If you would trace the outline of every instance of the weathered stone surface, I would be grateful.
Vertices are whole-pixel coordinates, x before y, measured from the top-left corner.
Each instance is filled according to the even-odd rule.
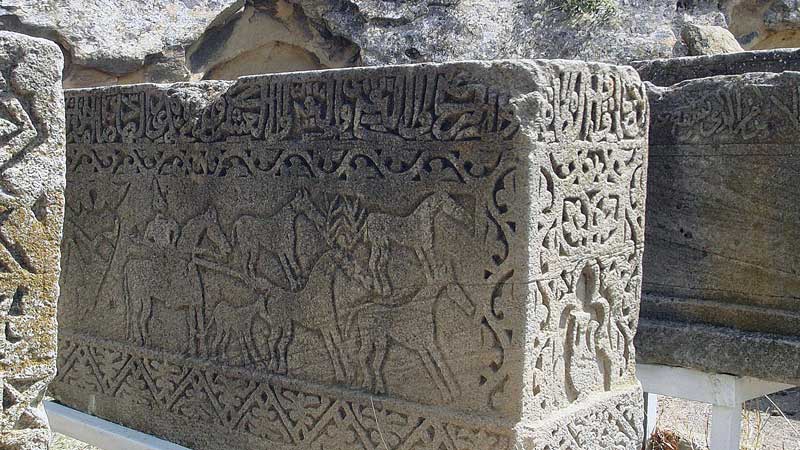
[[[730,32],[721,26],[699,25],[692,23],[686,23],[681,32],[681,36],[687,47],[689,56],[712,55],[739,52],[743,51],[743,49]]]
[[[751,376],[794,384],[800,383],[800,305],[796,296],[800,289],[800,208],[797,175],[800,170],[800,157],[795,150],[800,134],[800,72],[754,73],[689,80],[663,89],[649,85],[652,117],[648,198],[654,206],[646,214],[648,248],[645,256],[642,319],[637,341],[638,358],[645,362],[687,366],[711,371]]]
[[[0,399],[0,448],[9,450],[24,449],[45,449],[49,446],[50,433],[46,417],[40,403],[48,384],[56,373],[56,305],[59,293],[58,286],[61,236],[64,213],[65,157],[63,96],[61,85],[62,56],[57,46],[47,41],[13,33],[0,32],[0,333]]]
[[[73,0],[6,0],[0,3],[0,29],[14,30],[54,40],[61,45],[66,57],[65,88],[149,82],[169,82],[206,79],[234,79],[240,75],[367,65],[523,57],[574,58],[619,63],[633,60],[686,55],[686,50],[679,37],[682,24],[687,21],[703,25],[727,25],[719,5],[702,2],[680,2],[677,9],[675,0],[634,0],[593,2],[611,7],[582,7],[578,14],[572,6],[582,2],[571,0],[488,1],[483,0],[409,1],[367,0],[212,0],[190,1],[111,0],[100,2]]]
[[[724,4],[724,9],[730,20],[730,29],[739,41],[745,48],[755,50],[760,49],[800,47],[800,5],[797,0],[726,0]]]
[[[769,72],[800,71],[800,49],[777,49],[775,50],[751,51],[731,54],[638,61],[631,64],[637,69],[643,81],[648,81],[659,86],[667,86],[687,80],[722,75],[735,75],[753,72]]]
[[[110,75],[126,75],[141,69],[150,55],[157,55],[169,50],[186,46],[198,38],[209,24],[236,2],[229,0],[151,0],[143,1],[111,0],[100,2],[89,2],[82,0],[59,0],[51,1],[29,0],[3,0],[0,4],[0,25],[5,29],[16,29],[48,38],[62,45],[70,56],[69,63],[103,72]]]
[[[131,86],[67,92],[68,183],[58,377],[53,384],[54,396],[69,405],[198,449],[267,448],[385,448],[538,449],[564,447],[587,449],[637,449],[641,441],[641,392],[634,376],[633,338],[638,318],[649,110],[643,86],[634,70],[599,64],[518,60],[386,67],[250,77],[233,82]]]

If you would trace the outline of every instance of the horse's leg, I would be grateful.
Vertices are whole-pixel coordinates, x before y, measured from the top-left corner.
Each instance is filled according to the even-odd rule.
[[[363,378],[362,383],[362,387],[371,391],[374,389],[374,384],[375,378],[373,373],[369,364],[369,359],[373,344],[371,337],[366,329],[359,326],[361,344],[359,349],[358,356],[359,363],[362,373]]]
[[[193,340],[195,347],[195,356],[205,356],[205,340],[206,332],[203,314],[203,312],[200,305],[192,305],[191,310],[194,316],[194,330],[195,336]]]
[[[389,242],[387,237],[382,237],[373,244],[370,258],[372,259],[373,251],[375,256],[374,265],[374,271],[377,285],[377,289],[381,294],[386,295],[391,294],[392,288],[388,273],[388,264]]]
[[[434,279],[434,271],[431,263],[423,247],[419,246],[415,246],[414,249],[416,255],[423,267],[423,271],[425,275],[428,282],[432,282]]]
[[[293,247],[294,244],[292,243],[292,248],[285,254],[286,258],[286,262],[292,273],[293,278],[299,282],[301,282],[304,278],[302,275],[302,270],[299,264],[295,249]],[[295,240],[292,238],[292,242]]]
[[[370,253],[368,262],[368,266],[372,276],[371,287],[378,292],[382,293],[386,290],[384,286],[384,280],[383,273],[384,269],[383,256],[384,251],[383,250],[384,246],[388,247],[388,241],[384,236],[378,237],[374,236],[375,232],[371,233],[367,233],[367,238],[370,244]]]
[[[251,242],[244,251],[245,255],[245,266],[244,268],[247,275],[252,278],[255,278],[256,274],[256,269],[258,254],[258,248],[253,248],[253,244]]]
[[[145,294],[140,297],[141,310],[139,312],[138,329],[140,344],[146,346],[149,339],[149,323],[152,315],[153,307],[152,296]]]
[[[288,372],[288,349],[293,339],[294,325],[293,321],[289,320],[284,327],[281,341],[279,343],[279,350],[278,348],[279,356],[278,358],[279,362],[278,373],[287,374]]]
[[[135,302],[135,298],[131,293],[129,288],[129,284],[126,274],[124,284],[124,299],[125,317],[126,339],[130,342],[132,342],[134,338],[133,321],[134,314],[133,309],[133,305]]]
[[[442,379],[446,385],[449,392],[453,398],[458,395],[460,391],[460,389],[453,373],[450,369],[444,357],[436,343],[435,342],[427,347],[427,350],[436,365],[439,369]]]
[[[270,328],[267,343],[267,350],[269,361],[267,368],[268,372],[277,372],[278,368],[278,344],[282,334],[280,327],[275,323],[269,323]]]
[[[285,253],[281,252],[279,256],[280,262],[285,275],[292,291],[297,291],[299,287],[299,283],[296,277],[292,264],[289,259],[289,256]]]
[[[339,356],[339,352],[335,344],[335,340],[333,337],[334,332],[328,329],[324,329],[322,332],[324,342],[330,358],[333,365],[336,379],[341,382],[346,381],[344,371]]]
[[[345,381],[349,383],[353,380],[353,375],[350,369],[350,362],[349,353],[345,347],[340,329],[335,323],[331,327],[333,331],[331,333],[334,348],[338,349],[338,353]]]
[[[211,345],[213,350],[217,357],[223,356],[223,352],[222,345],[225,336],[225,332],[222,326],[220,325],[219,320],[216,320],[217,324],[216,326],[217,330],[213,341]]]
[[[248,327],[244,327],[240,333],[240,339],[242,343],[244,356],[246,360],[249,360],[251,366],[256,367],[260,362],[260,361],[256,352],[256,346],[253,339],[252,334],[252,329],[249,325]],[[246,362],[245,365],[249,365]]]
[[[186,344],[185,353],[193,356],[197,356],[197,352],[196,341],[197,337],[196,332],[196,328],[194,320],[195,308],[192,306],[188,306],[185,315],[184,315],[187,326],[188,332],[188,338]]]
[[[372,367],[375,379],[375,385],[374,392],[378,394],[386,393],[385,381],[383,375],[383,364],[388,352],[388,339],[386,335],[384,335],[377,339],[375,339],[374,345],[375,349]]]
[[[430,376],[441,393],[444,401],[448,403],[453,399],[444,376],[440,373],[440,369],[437,364],[436,360],[428,350],[424,348],[418,348],[417,352],[422,360]]]

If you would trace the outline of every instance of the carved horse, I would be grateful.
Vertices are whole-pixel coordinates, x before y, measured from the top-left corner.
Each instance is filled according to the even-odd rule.
[[[205,338],[204,302],[199,270],[193,258],[205,256],[212,258],[226,257],[231,251],[231,247],[219,224],[216,210],[212,206],[204,213],[191,219],[180,229],[175,229],[173,238],[165,237],[161,245],[146,245],[145,249],[150,254],[131,257],[124,266],[124,284],[126,307],[126,322],[128,339],[141,345],[148,345],[149,325],[153,315],[153,300],[163,302],[167,308],[175,310],[187,310],[186,317],[189,333],[188,351],[196,354],[200,352],[199,342]],[[206,239],[215,246],[214,250],[202,248],[201,245]],[[161,226],[165,232],[174,233],[169,227]]]
[[[262,353],[253,336],[260,322],[269,323],[269,318],[267,314],[265,303],[259,299],[251,304],[242,306],[233,306],[223,301],[215,307],[207,327],[209,331],[214,329],[214,338],[210,350],[217,355],[221,355],[225,362],[229,362],[229,356],[227,352],[232,339],[237,339],[242,346],[242,350],[254,364],[259,364],[265,361],[265,357]]]
[[[350,375],[347,353],[344,346],[334,298],[334,281],[337,273],[342,273],[350,279],[366,284],[367,277],[345,253],[337,249],[331,249],[318,258],[311,270],[305,288],[299,292],[290,292],[277,287],[270,288],[265,295],[265,300],[270,328],[269,344],[270,370],[280,373],[287,373],[287,356],[288,348],[293,338],[295,325],[300,325],[306,328],[320,332],[334,369],[335,375],[338,381],[348,381]]]
[[[459,387],[437,343],[435,316],[437,305],[443,293],[461,309],[467,316],[472,317],[475,312],[475,307],[460,285],[456,283],[452,275],[452,268],[442,264],[440,268],[448,275],[446,280],[436,274],[442,273],[437,269],[433,277],[429,278],[429,284],[418,291],[408,303],[397,306],[390,306],[377,303],[368,303],[352,311],[347,320],[347,336],[359,337],[358,359],[363,378],[362,383],[364,388],[377,393],[387,393],[383,374],[383,365],[388,352],[390,342],[395,342],[401,346],[417,354],[446,402],[450,402],[459,393]]]
[[[400,217],[378,213],[370,214],[367,218],[365,227],[365,238],[370,246],[370,254],[369,265],[378,292],[385,294],[391,293],[392,289],[388,274],[388,256],[390,242],[413,249],[420,262],[426,275],[430,277],[434,270],[437,262],[433,254],[435,221],[439,216],[443,214],[465,225],[469,223],[470,217],[464,208],[459,205],[446,193],[437,192],[423,200],[415,210],[410,215]]]
[[[272,216],[266,219],[248,215],[243,215],[234,223],[232,240],[235,246],[242,252],[244,271],[251,278],[256,278],[258,265],[263,253],[270,253],[277,256],[292,291],[298,290],[303,278],[296,254],[296,219],[302,215],[308,218],[318,228],[324,224],[325,219],[312,202],[308,192],[302,188],[287,205]]]

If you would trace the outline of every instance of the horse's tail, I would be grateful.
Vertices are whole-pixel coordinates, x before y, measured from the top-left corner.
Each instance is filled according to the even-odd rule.
[[[127,264],[123,267],[122,294],[122,298],[124,306],[124,312],[126,332],[126,339],[131,340],[132,338],[132,333],[130,319],[129,315],[130,309],[130,302],[131,300],[128,277]]]
[[[359,306],[351,311],[348,315],[345,325],[345,337],[352,337],[351,333],[356,322],[358,318],[358,315],[368,307],[372,306],[371,302]]]
[[[234,223],[232,229],[233,227],[231,234],[231,242],[234,246],[238,246],[238,245],[240,241],[240,233],[241,233],[240,229],[242,225],[242,221],[241,223],[242,218],[238,218]]]

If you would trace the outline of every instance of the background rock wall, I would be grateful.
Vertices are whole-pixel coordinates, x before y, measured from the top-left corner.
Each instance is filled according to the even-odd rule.
[[[411,0],[111,0],[88,2],[81,0],[0,0],[0,28],[50,39],[58,43],[66,56],[65,87],[82,87],[143,82],[167,82],[204,79],[232,79],[242,75],[299,70],[411,62],[524,57],[584,59],[619,62],[725,50],[708,44],[695,51],[686,46],[680,34],[686,23],[728,27],[746,50],[800,45],[800,8],[797,0]],[[703,42],[732,41],[713,37]],[[722,30],[705,29],[710,33],[726,32]]]

